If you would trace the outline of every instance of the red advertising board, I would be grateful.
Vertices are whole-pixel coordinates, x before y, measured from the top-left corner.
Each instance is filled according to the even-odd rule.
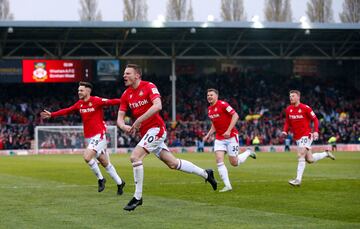
[[[92,80],[92,61],[86,60],[23,60],[23,83],[41,83],[64,82],[71,82],[88,81]]]

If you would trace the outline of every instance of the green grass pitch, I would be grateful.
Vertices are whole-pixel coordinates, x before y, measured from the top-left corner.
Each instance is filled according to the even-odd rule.
[[[235,168],[227,164],[234,191],[226,193],[215,192],[200,177],[170,170],[152,154],[144,160],[145,171],[143,205],[132,212],[126,212],[122,209],[131,198],[134,190],[132,170],[128,155],[112,155],[111,160],[120,175],[127,183],[123,196],[116,196],[116,186],[106,172],[102,169],[103,174],[108,180],[106,189],[101,193],[97,193],[97,182],[94,176],[82,159],[81,155],[52,155],[0,157],[0,228],[153,228],[308,228],[360,228],[360,152],[337,152],[335,161],[327,159],[306,167],[301,188],[293,188],[286,182],[295,176],[297,161],[294,153],[259,153],[257,160],[249,159],[239,167]],[[204,168],[213,168],[221,190],[223,186],[218,175],[214,155],[207,153],[190,153],[188,154],[177,154],[178,157],[191,161]]]

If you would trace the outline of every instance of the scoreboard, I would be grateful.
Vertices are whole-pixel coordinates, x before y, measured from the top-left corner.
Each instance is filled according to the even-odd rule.
[[[51,60],[35,59],[30,60],[23,60],[23,83],[48,83],[69,82],[90,81],[93,79],[93,75],[92,60]]]

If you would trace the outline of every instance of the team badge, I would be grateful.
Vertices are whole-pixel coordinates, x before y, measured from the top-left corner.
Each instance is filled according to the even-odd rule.
[[[89,102],[89,106],[92,106],[92,104],[93,103]]]
[[[143,94],[144,94],[142,90],[139,92],[139,96],[143,96]]]
[[[294,110],[290,109],[290,113],[291,112]]]
[[[33,79],[38,82],[42,82],[49,78],[48,77],[46,69],[46,63],[42,62],[35,62],[34,64]]]
[[[83,104],[81,104],[80,107],[83,107]]]
[[[215,108],[214,111],[217,112],[217,108]]]
[[[129,97],[131,99],[133,96],[131,93]]]
[[[300,113],[303,111],[300,109],[297,111]]]

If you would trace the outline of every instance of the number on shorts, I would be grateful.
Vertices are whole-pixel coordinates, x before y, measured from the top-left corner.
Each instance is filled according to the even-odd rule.
[[[306,144],[308,140],[307,138],[301,138],[301,142],[302,144]]]
[[[149,134],[146,134],[144,140],[148,142],[149,143],[153,142],[154,140],[154,136],[149,136]]]
[[[232,152],[233,151],[234,153],[238,152],[239,148],[239,146],[233,146]]]
[[[93,145],[97,145],[99,142],[99,140],[95,139],[93,139],[90,144]]]

